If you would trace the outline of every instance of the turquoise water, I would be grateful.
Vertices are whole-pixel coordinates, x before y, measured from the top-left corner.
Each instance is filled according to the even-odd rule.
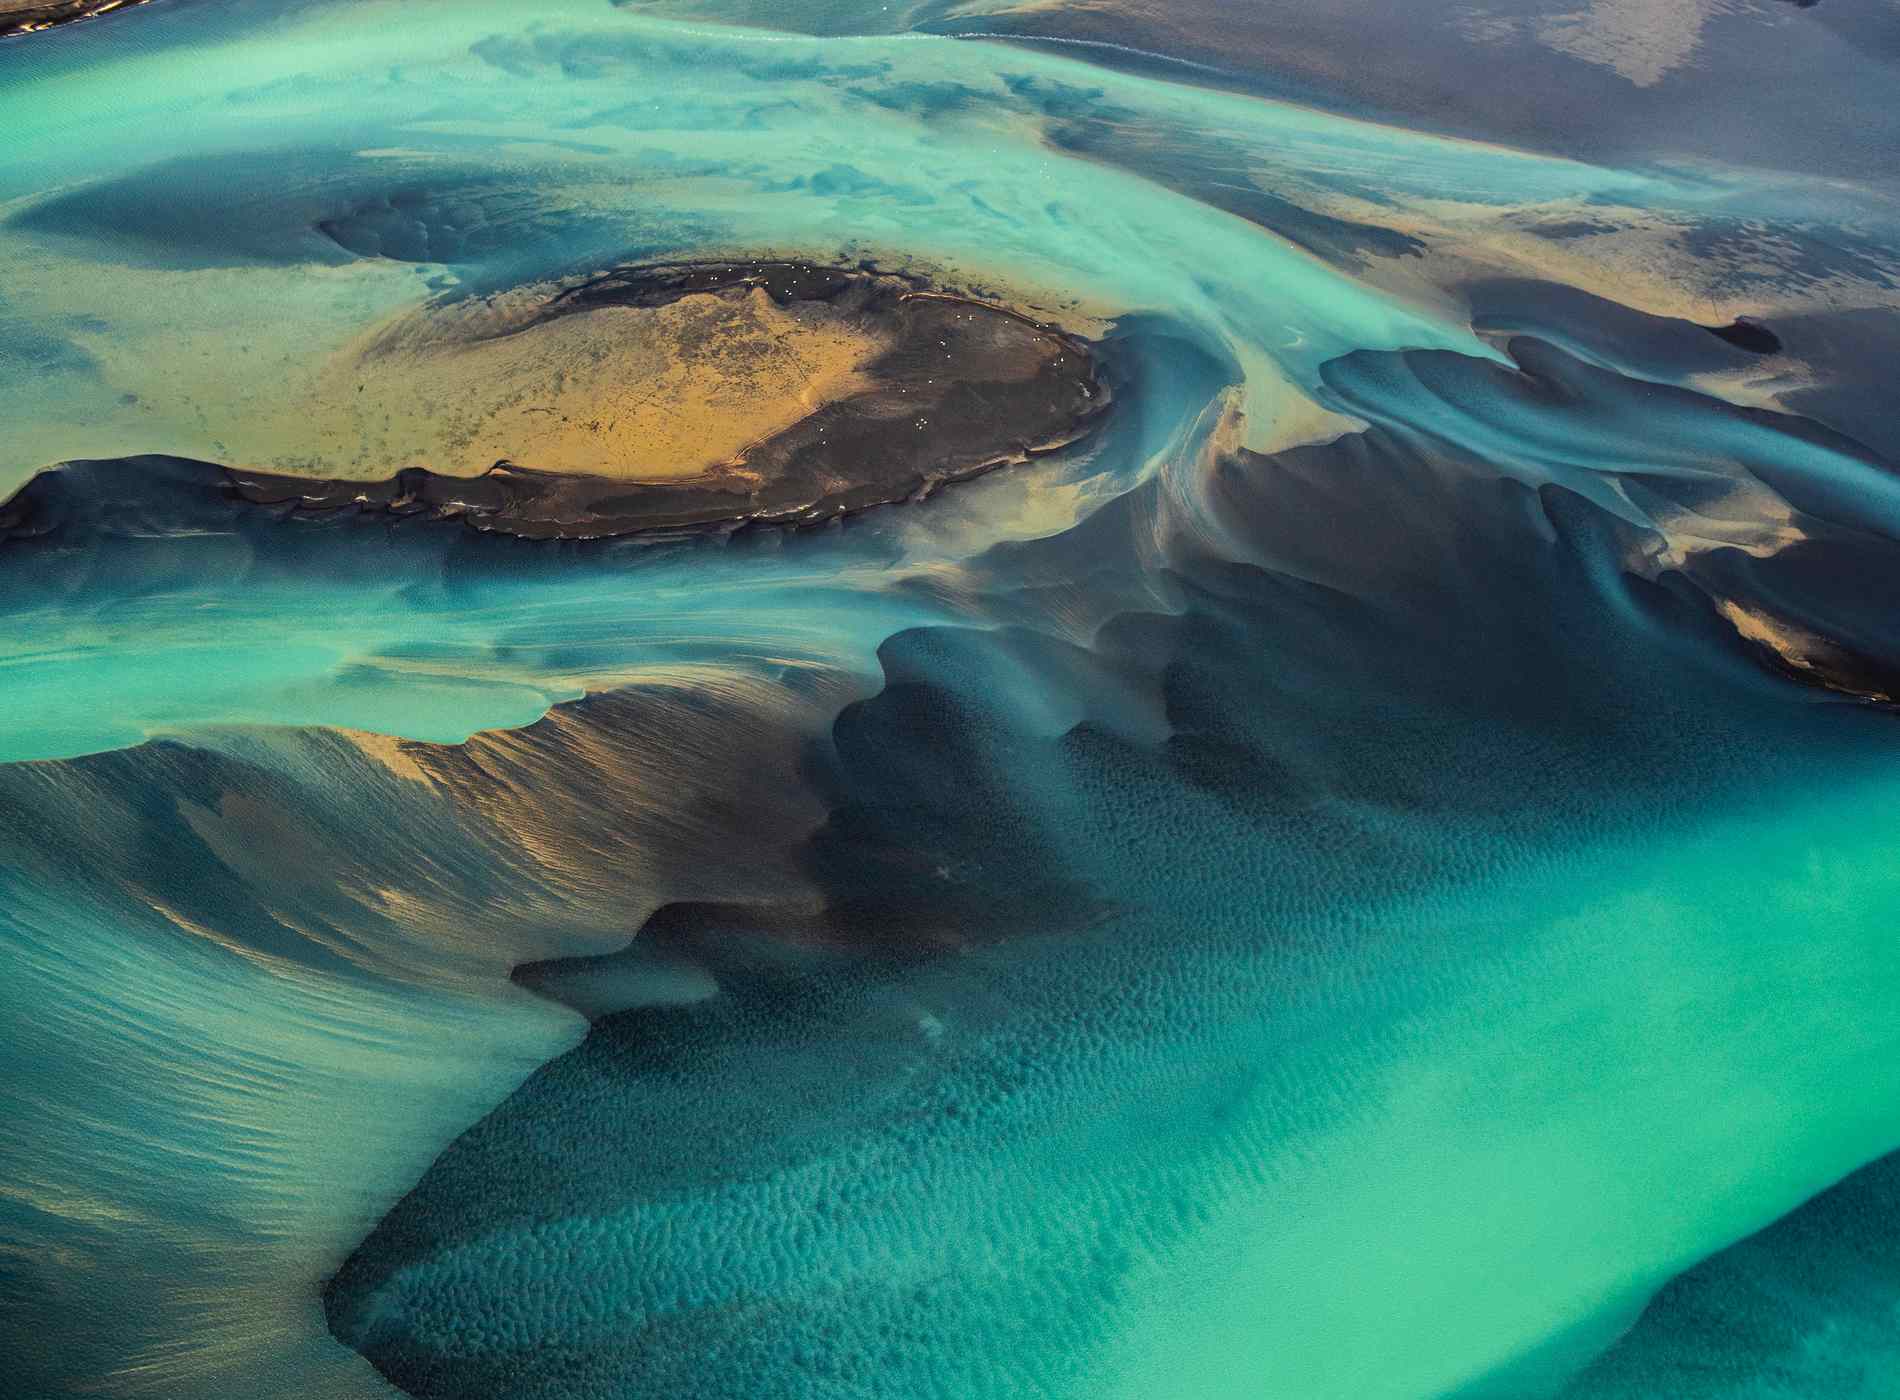
[[[0,366],[10,377],[0,492],[62,462],[59,511],[0,545],[0,1015],[10,1142],[0,1153],[0,1338],[29,1394],[427,1396],[1402,1396],[1668,1393],[1682,1343],[1656,1310],[1607,1355],[1659,1287],[1900,1144],[1894,661],[1896,442],[1876,378],[1894,316],[1892,191],[1832,176],[1685,160],[1587,164],[1031,50],[904,31],[815,38],[565,0],[542,5],[158,5],[0,50]],[[192,487],[182,460],[245,463],[283,452],[318,403],[319,367],[392,317],[631,259],[770,253],[909,268],[1010,301],[1097,340],[1115,411],[1065,453],[822,531],[685,541],[534,543],[368,517],[286,521]],[[347,234],[400,196],[437,261],[360,256]],[[1742,314],[1782,339],[1766,358],[1706,334]],[[885,29],[830,13],[797,29]]]
[[[1730,1247],[1677,1278],[1654,1300],[1637,1326],[1581,1375],[1568,1393],[1580,1396],[1640,1396],[1665,1392],[1688,1396],[1755,1396],[1797,1393],[1876,1396],[1891,1392],[1894,1291],[1891,1240],[1895,1159],[1889,1156],[1861,1170],[1762,1232]]]

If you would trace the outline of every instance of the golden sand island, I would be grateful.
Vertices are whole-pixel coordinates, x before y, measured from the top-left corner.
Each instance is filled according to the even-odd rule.
[[[905,498],[1074,442],[1107,404],[1092,352],[1081,341],[1001,306],[932,289],[920,279],[868,269],[766,261],[671,263],[616,269],[564,286],[538,285],[416,309],[368,333],[337,356],[286,416],[299,447],[227,473],[241,498],[311,512],[356,509],[460,517],[479,527],[532,536],[578,536],[810,521]]]

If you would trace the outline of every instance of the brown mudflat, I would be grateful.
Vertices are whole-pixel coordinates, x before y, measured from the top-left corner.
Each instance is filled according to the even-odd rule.
[[[243,499],[309,513],[351,509],[462,519],[479,528],[533,537],[586,537],[770,523],[802,524],[900,500],[1075,442],[1107,404],[1092,352],[1080,341],[1001,306],[932,289],[918,279],[858,268],[765,261],[652,265],[614,270],[525,305],[518,298],[384,337],[351,364],[350,407],[400,397],[452,404],[429,428],[455,442],[461,465],[472,452],[493,464],[477,475],[436,470],[427,453],[382,459],[403,469],[379,479],[232,468],[231,486]]]

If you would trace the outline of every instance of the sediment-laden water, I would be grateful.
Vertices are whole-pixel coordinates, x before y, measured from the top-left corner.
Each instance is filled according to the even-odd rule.
[[[1884,115],[1819,150],[1804,96],[1760,95],[1762,139],[1739,151],[1710,87],[1809,53],[1853,93],[1890,69],[1897,25],[1796,6],[1614,5],[1406,20],[1445,87],[1484,73],[1507,94],[1490,108],[1346,71],[1327,23],[1289,18],[1283,45],[1192,7],[793,7],[164,0],[0,44],[0,701],[0,1348],[26,1396],[621,1397],[1825,1396],[1874,1392],[1891,1350],[1887,1155],[1899,1149],[1900,439],[1888,382],[1900,331],[1894,185],[1862,156]],[[1676,121],[1641,132],[1598,89]]]

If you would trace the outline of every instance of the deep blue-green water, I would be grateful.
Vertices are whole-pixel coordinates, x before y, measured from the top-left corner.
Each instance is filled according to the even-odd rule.
[[[788,1400],[792,1397],[1823,1397],[1889,1394],[1900,1237],[1881,1160],[1900,1147],[1900,427],[1890,395],[1900,324],[1890,105],[1900,9],[1677,1],[1391,13],[1367,0],[1309,7],[814,5],[166,0],[0,46],[0,475],[0,606],[0,1393],[51,1396]],[[203,464],[279,461],[327,410],[325,369],[385,325],[628,261],[768,255],[899,268],[987,294],[1092,341],[1114,405],[1092,434],[1059,453],[817,530],[676,539],[531,541],[371,513],[289,518],[204,488]]]

